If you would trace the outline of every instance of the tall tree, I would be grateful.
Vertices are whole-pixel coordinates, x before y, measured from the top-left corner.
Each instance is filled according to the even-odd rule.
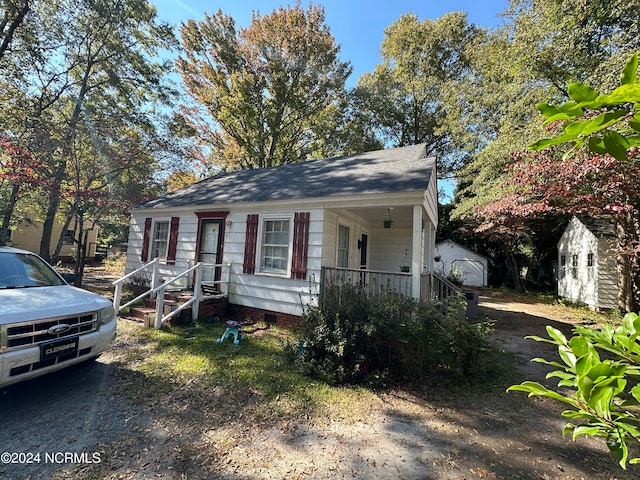
[[[298,2],[295,7],[283,8],[264,16],[254,12],[250,27],[238,30],[232,17],[219,11],[199,22],[192,20],[182,25],[181,31],[184,51],[177,63],[189,92],[199,108],[190,110],[188,117],[201,136],[211,159],[218,167],[230,169],[260,168],[299,161],[321,146],[322,138],[317,131],[326,129],[326,122],[336,117],[326,114],[344,95],[344,84],[351,71],[349,63],[338,60],[339,48],[325,23],[324,8],[310,5],[305,11]]]
[[[454,216],[459,218],[479,216],[485,218],[478,206],[491,205],[504,194],[509,172],[508,165],[514,161],[511,153],[521,151],[537,139],[546,137],[545,127],[540,120],[534,105],[543,101],[560,102],[568,98],[567,84],[572,81],[587,81],[596,88],[612,88],[615,84],[612,65],[622,66],[625,56],[639,46],[637,15],[629,13],[640,8],[640,0],[627,2],[596,0],[591,2],[512,0],[503,25],[479,40],[470,53],[471,67],[463,72],[447,101],[447,126],[452,135],[460,139],[469,160],[458,173],[458,186]],[[514,245],[518,251],[527,252],[523,259],[527,261],[545,256],[545,250],[538,249],[547,243],[535,240],[556,224],[550,217],[542,231],[537,231],[541,224],[509,219],[508,209],[503,224],[484,232],[496,238],[501,232],[505,235],[504,248],[512,244],[508,241],[517,229],[526,229],[527,234],[518,237],[526,243]],[[501,255],[508,257],[515,253],[507,249]]]
[[[112,160],[103,146],[117,144],[130,137],[121,135],[124,128],[137,131],[142,139],[154,136],[153,103],[167,101],[170,95],[161,78],[170,68],[169,62],[156,62],[160,48],[171,48],[175,41],[169,25],[157,22],[155,8],[145,0],[91,1],[73,0],[33,1],[32,11],[14,37],[14,53],[5,65],[12,74],[7,83],[15,94],[7,100],[19,103],[20,107],[11,109],[12,114],[3,120],[3,129],[24,139],[30,154],[45,163],[51,183],[44,200],[44,229],[40,250],[42,257],[54,260],[50,247],[54,221],[74,185],[75,165],[89,150],[88,159],[99,153],[101,163],[107,164]],[[119,126],[118,134],[104,139],[99,135],[118,131],[94,128],[98,118],[108,118]],[[65,211],[62,218],[68,221],[74,216],[74,208]],[[114,171],[111,167],[98,171]]]
[[[511,162],[510,154],[545,136],[534,105],[543,101],[562,101],[568,98],[567,85],[571,82],[586,82],[596,88],[613,88],[617,80],[615,74],[624,64],[628,55],[640,48],[639,23],[635,12],[640,10],[640,0],[596,0],[585,2],[566,0],[510,0],[510,5],[504,15],[505,22],[476,45],[470,52],[472,63],[459,80],[457,87],[449,90],[452,94],[446,104],[449,113],[447,126],[461,141],[470,160],[459,173],[459,193],[456,214],[462,216],[470,214],[476,205],[490,202],[500,193],[506,165]]]
[[[608,94],[601,93],[581,83],[571,83],[567,89],[572,100],[558,106],[542,103],[537,106],[550,123],[562,124],[561,134],[536,142],[532,147],[542,151],[535,154],[523,155],[511,166],[501,195],[492,202],[476,209],[476,215],[484,220],[480,230],[494,231],[509,225],[522,227],[532,220],[547,216],[581,214],[596,216],[606,215],[616,226],[618,239],[614,252],[618,264],[619,308],[623,311],[640,309],[640,194],[637,187],[637,179],[640,174],[638,147],[640,143],[640,82],[637,75],[638,57],[636,53],[628,63],[621,74],[621,85]],[[558,152],[556,145],[571,144],[573,149],[568,152]]]
[[[0,5],[2,12],[0,19],[0,59],[4,56],[6,52],[9,48],[17,29],[21,25],[30,9],[29,0],[0,0]]]
[[[467,47],[482,31],[468,22],[465,13],[453,12],[433,21],[428,19],[421,22],[417,16],[411,14],[403,15],[386,29],[381,49],[383,63],[377,66],[374,72],[365,74],[360,78],[354,91],[354,101],[359,111],[368,117],[369,121],[385,142],[398,146],[426,143],[429,153],[438,156],[440,174],[446,174],[459,166],[460,158],[455,155],[451,137],[443,127],[446,112],[443,102],[447,83],[461,75],[468,66]]]

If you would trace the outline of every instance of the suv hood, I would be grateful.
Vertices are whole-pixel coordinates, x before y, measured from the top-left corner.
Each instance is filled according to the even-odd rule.
[[[35,287],[8,289],[0,289],[0,324],[14,323],[54,317],[67,316],[95,311],[111,305],[110,301],[98,295],[69,285],[60,286]]]

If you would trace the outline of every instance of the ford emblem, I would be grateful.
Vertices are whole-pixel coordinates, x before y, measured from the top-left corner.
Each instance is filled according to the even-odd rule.
[[[70,330],[71,326],[67,324],[59,324],[53,326],[48,329],[48,333],[54,335],[59,335],[64,333]]]

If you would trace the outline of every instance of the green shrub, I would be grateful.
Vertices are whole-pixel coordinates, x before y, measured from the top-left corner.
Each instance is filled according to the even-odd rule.
[[[404,297],[389,288],[379,296],[367,296],[355,285],[335,286],[326,288],[317,306],[306,308],[303,317],[303,328],[296,344],[289,348],[296,363],[304,373],[318,377],[332,384],[366,384],[380,386],[390,382],[413,381],[444,371],[469,376],[479,364],[478,359],[481,352],[487,349],[486,339],[492,330],[489,322],[473,323],[464,318],[463,299],[453,299],[445,310],[434,302],[420,301]]]
[[[550,326],[545,327],[550,339],[534,336],[526,338],[555,345],[562,363],[538,358],[531,360],[558,368],[547,374],[547,378],[559,378],[558,391],[552,390],[536,382],[528,381],[509,387],[508,391],[523,391],[532,396],[546,396],[570,406],[561,415],[572,420],[563,428],[563,435],[571,435],[574,440],[581,435],[604,438],[611,453],[623,469],[629,463],[640,463],[638,448],[640,441],[640,337],[640,316],[634,313],[628,313],[620,326],[605,325],[600,330],[578,325],[574,328],[575,335],[568,339],[558,330]],[[634,452],[630,458],[630,445]]]

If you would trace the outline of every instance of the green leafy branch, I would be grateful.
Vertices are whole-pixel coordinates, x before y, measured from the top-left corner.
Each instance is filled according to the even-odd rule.
[[[568,88],[571,100],[559,106],[539,102],[536,107],[546,119],[545,123],[563,121],[563,133],[553,138],[541,139],[529,147],[534,150],[541,150],[550,146],[571,143],[574,150],[581,147],[587,142],[588,149],[594,153],[603,154],[607,153],[619,160],[626,160],[628,149],[640,146],[640,83],[637,75],[638,65],[638,54],[636,53],[629,59],[620,76],[620,86],[608,94],[601,94],[592,88],[582,83],[571,83]]]
[[[545,327],[550,339],[534,336],[526,337],[534,340],[557,345],[559,356],[563,363],[536,358],[531,360],[559,368],[547,374],[547,378],[559,378],[558,387],[565,387],[573,390],[567,394],[549,389],[539,383],[528,381],[509,387],[507,391],[521,391],[533,396],[545,396],[571,406],[561,414],[572,420],[563,428],[563,437],[571,433],[573,441],[580,435],[604,437],[611,453],[624,469],[628,463],[640,463],[640,457],[629,458],[629,444],[640,444],[640,386],[637,381],[640,376],[640,316],[630,313],[625,316],[621,325],[616,328],[608,325],[598,330],[579,326],[573,331],[577,334],[569,340],[558,330],[550,326]],[[606,358],[602,359],[600,353],[606,353]]]

